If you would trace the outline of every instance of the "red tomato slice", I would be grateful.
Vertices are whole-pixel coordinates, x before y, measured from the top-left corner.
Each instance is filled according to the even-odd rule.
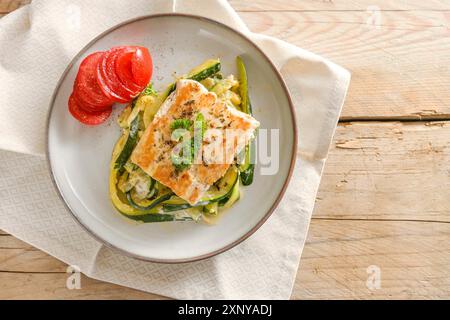
[[[104,93],[113,97],[115,101],[122,103],[126,103],[132,99],[132,95],[134,92],[129,91],[121,82],[116,73],[114,61],[116,53],[124,47],[115,47],[108,51],[99,62],[97,72],[97,79],[101,88],[104,92]]]
[[[117,56],[115,64],[116,72],[119,78],[125,87],[132,91],[136,92],[138,95],[146,86],[141,86],[135,83],[132,72],[131,65],[131,61],[137,48],[134,47],[128,47],[120,52]]]
[[[104,94],[97,82],[96,75],[98,62],[102,58],[103,54],[102,52],[96,52],[86,57],[82,62],[79,68],[77,76],[74,85],[74,89],[77,93],[79,100],[89,105],[103,107],[112,105],[114,101],[108,96]]]
[[[75,98],[73,94],[69,98],[68,106],[69,110],[73,117],[82,123],[88,125],[97,125],[102,123],[108,119],[111,114],[112,110],[112,105],[107,110],[96,112],[88,112],[82,109]]]
[[[82,109],[88,112],[97,112],[107,110],[110,108],[113,103],[112,101],[110,105],[104,106],[93,105],[88,102],[82,100],[79,96],[79,95],[78,91],[73,91],[72,95]]]
[[[141,86],[147,86],[150,81],[152,75],[153,67],[152,59],[148,49],[144,47],[138,47],[134,55],[131,60],[131,66],[133,77],[136,83]]]

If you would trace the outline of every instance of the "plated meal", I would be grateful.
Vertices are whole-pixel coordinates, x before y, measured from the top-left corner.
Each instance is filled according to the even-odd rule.
[[[51,176],[62,201],[73,218],[92,236],[104,245],[130,256],[154,262],[177,263],[200,260],[228,250],[256,232],[275,211],[282,198],[294,170],[297,142],[294,108],[287,87],[276,67],[258,46],[244,35],[225,25],[207,18],[183,14],[159,14],[141,17],[116,25],[95,38],[73,58],[58,82],[51,99],[47,124],[47,157]]]
[[[157,92],[150,81],[152,74],[152,60],[148,49],[143,47],[115,47],[106,52],[96,52],[86,57],[80,66],[73,90],[68,102],[69,110],[75,119],[87,125],[96,125],[102,123],[110,116],[113,103],[127,103],[117,121],[122,133],[113,150],[109,171],[109,194],[113,205],[122,214],[131,219],[146,222],[187,221],[202,221],[213,224],[225,209],[230,208],[240,197],[240,185],[246,186],[252,184],[254,172],[252,141],[260,124],[252,115],[252,109],[249,97],[247,73],[243,60],[238,56],[236,60],[238,76],[221,74],[221,63],[219,59],[209,59],[172,83],[163,91]]]

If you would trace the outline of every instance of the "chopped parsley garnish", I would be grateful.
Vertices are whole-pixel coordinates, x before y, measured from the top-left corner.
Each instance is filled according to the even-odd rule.
[[[157,93],[155,89],[153,87],[153,83],[150,83],[145,89],[143,92],[143,95],[157,95]]]
[[[170,126],[171,130],[182,129],[190,130],[188,129],[190,129],[192,125],[192,121],[188,119],[177,119],[172,122]]]

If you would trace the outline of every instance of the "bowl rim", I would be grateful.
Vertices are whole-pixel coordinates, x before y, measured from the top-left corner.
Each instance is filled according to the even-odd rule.
[[[83,47],[71,60],[60,77],[51,97],[46,120],[46,159],[47,167],[50,173],[51,179],[59,197],[76,222],[95,239],[105,246],[126,256],[149,262],[168,264],[176,264],[192,262],[207,259],[227,251],[241,243],[255,233],[267,220],[272,214],[279,204],[284,195],[292,176],[294,170],[296,159],[298,139],[298,131],[297,126],[296,113],[289,90],[284,80],[274,64],[261,48],[257,45],[247,36],[241,32],[216,20],[197,15],[182,13],[162,13],[158,14],[152,14],[136,17],[117,24],[96,36]],[[78,59],[96,42],[108,34],[124,26],[139,21],[161,17],[181,17],[204,21],[215,25],[230,31],[243,39],[261,53],[261,54],[276,75],[287,98],[291,114],[291,118],[293,129],[294,139],[288,174],[276,199],[270,208],[256,225],[236,240],[217,250],[190,258],[172,259],[164,259],[152,258],[140,255],[127,251],[112,244],[105,240],[89,227],[85,225],[72,209],[64,197],[53,172],[52,159],[50,153],[50,137],[49,132],[51,116],[57,95],[62,84],[68,73]]]

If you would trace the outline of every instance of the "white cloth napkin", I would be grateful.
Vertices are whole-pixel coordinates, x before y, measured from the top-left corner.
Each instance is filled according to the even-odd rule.
[[[290,297],[307,232],[323,167],[349,83],[350,75],[346,70],[320,57],[277,39],[252,33],[225,0],[138,0],[125,2],[120,0],[63,0],[33,0],[32,3],[0,19],[0,173],[0,228],[67,263],[78,266],[82,272],[93,278],[180,299],[286,299]],[[51,95],[60,76],[72,57],[95,36],[118,23],[142,15],[168,12],[190,13],[212,18],[244,32],[265,51],[281,72],[290,90],[297,112],[299,131],[299,149],[295,172],[284,198],[269,220],[250,238],[231,250],[218,256],[198,262],[179,265],[154,264],[129,258],[107,248],[92,238],[75,222],[62,203],[52,185],[44,157],[45,145],[45,122]]]

